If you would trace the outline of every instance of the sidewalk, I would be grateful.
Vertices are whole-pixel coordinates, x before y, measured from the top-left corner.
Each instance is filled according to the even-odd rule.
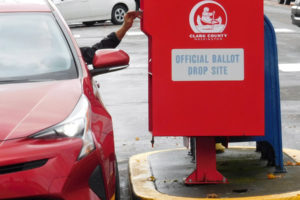
[[[191,200],[209,198],[218,198],[234,200],[252,200],[268,199],[285,200],[300,199],[300,166],[298,165],[300,161],[300,151],[294,150],[285,150],[284,161],[290,166],[286,166],[288,173],[284,174],[273,174],[275,168],[266,166],[267,162],[260,159],[260,153],[255,152],[255,148],[231,148],[225,150],[225,153],[217,154],[217,169],[229,180],[228,184],[185,186],[184,179],[194,170],[195,164],[191,162],[192,158],[186,154],[189,152],[185,149],[176,149],[161,151],[150,152],[133,156],[129,161],[129,166],[130,180],[133,194],[135,199],[160,200]]]

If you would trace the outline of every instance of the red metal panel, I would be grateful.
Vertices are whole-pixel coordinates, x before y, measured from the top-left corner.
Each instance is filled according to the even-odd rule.
[[[142,0],[141,5],[143,11],[142,30],[149,36],[149,86],[150,90],[149,101],[150,116],[149,120],[150,128],[154,136],[245,136],[264,135],[264,79],[263,0],[254,0],[248,3],[246,10],[242,1],[233,1],[219,0],[215,1],[207,0],[202,1],[196,0],[185,1],[177,0],[170,1],[148,0]]]

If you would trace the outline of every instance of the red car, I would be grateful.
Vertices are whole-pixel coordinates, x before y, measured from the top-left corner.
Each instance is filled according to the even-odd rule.
[[[114,147],[114,138],[111,117],[101,102],[97,88],[92,79],[96,75],[122,69],[128,66],[129,58],[127,54],[120,50],[101,50],[97,51],[93,61],[93,69],[89,71],[82,58],[81,53],[68,27],[55,7],[50,1],[36,0],[1,0],[0,5],[0,144],[0,199],[61,200],[106,200],[119,199],[119,187],[116,157]]]

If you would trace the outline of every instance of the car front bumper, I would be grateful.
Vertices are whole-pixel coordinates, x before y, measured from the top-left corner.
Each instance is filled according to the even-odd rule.
[[[298,26],[300,26],[300,6],[294,5],[296,6],[292,6],[291,11],[291,13],[292,23]]]
[[[80,161],[76,161],[82,146],[82,139],[74,139],[65,139],[45,140],[27,139],[13,140],[0,143],[0,199],[28,199],[32,200],[36,199],[43,200],[84,200],[88,199],[93,200],[97,200],[102,199],[90,187],[89,181],[96,172],[101,173],[101,167],[97,158],[97,150],[94,151]],[[105,190],[103,187],[101,191],[105,196]]]

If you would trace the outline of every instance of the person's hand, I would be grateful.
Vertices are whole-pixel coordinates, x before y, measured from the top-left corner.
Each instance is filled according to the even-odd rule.
[[[141,18],[142,15],[140,11],[130,11],[126,13],[124,17],[124,21],[123,25],[125,29],[126,28],[127,30],[131,28],[133,24],[134,20],[134,19],[139,18]]]
[[[128,30],[132,27],[134,20],[134,19],[139,18],[143,17],[142,16],[142,13],[139,11],[130,11],[126,13],[124,17],[124,22],[120,29],[117,32],[116,30],[116,35],[119,40],[123,40],[122,39],[125,35]]]

